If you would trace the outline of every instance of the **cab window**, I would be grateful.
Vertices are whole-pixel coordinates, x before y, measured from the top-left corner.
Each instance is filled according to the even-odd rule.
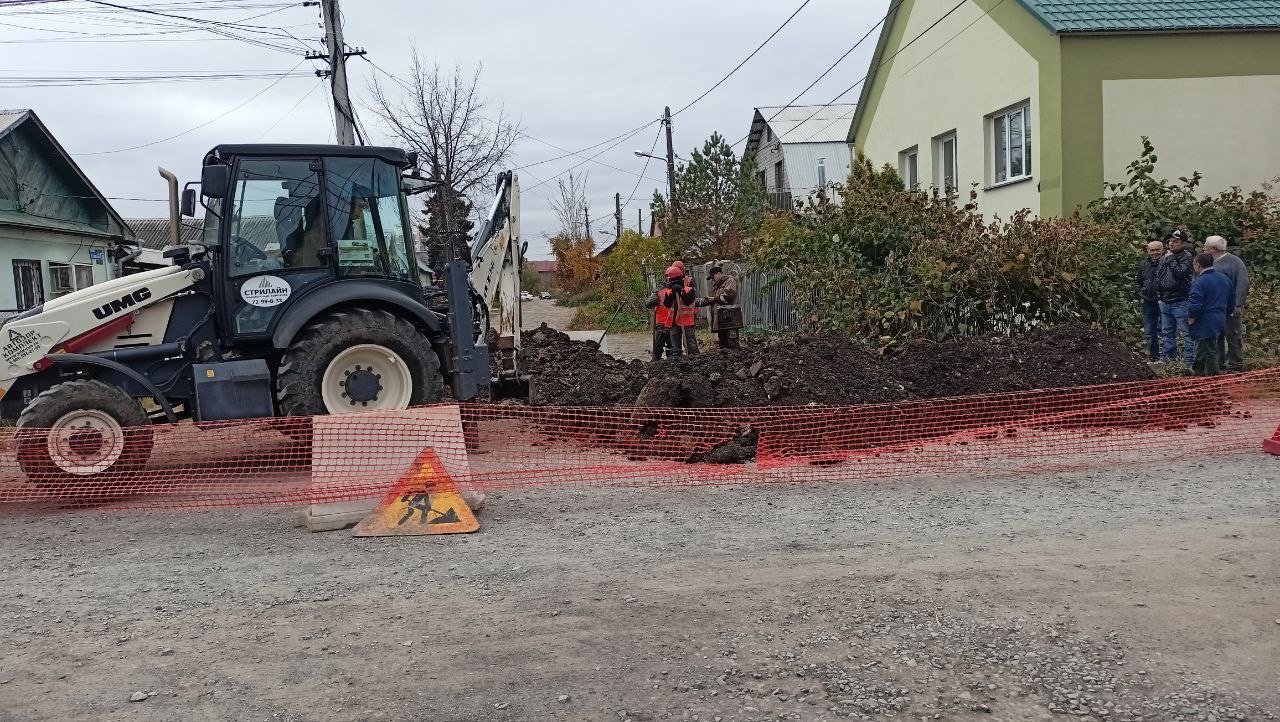
[[[372,158],[328,158],[325,162],[326,189],[329,200],[331,231],[336,241],[339,273],[345,276],[380,276],[412,281],[406,219],[402,212],[399,170],[391,164]]]
[[[230,273],[233,277],[283,270],[324,266],[328,245],[325,234],[323,200],[319,185],[319,174],[311,169],[311,161],[304,159],[281,160],[249,159],[239,163],[230,204],[228,250]]]

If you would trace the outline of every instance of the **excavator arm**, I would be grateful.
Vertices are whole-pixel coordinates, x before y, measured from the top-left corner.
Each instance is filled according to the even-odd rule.
[[[496,375],[492,380],[490,390],[491,398],[527,398],[529,380],[523,369],[520,334],[521,324],[520,277],[524,248],[520,240],[518,179],[511,171],[498,175],[494,202],[483,224],[475,235],[471,250],[472,262],[470,281],[480,312],[480,338],[492,347],[496,343]]]

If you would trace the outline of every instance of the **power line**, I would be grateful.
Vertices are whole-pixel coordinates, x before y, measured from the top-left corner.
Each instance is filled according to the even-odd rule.
[[[896,0],[883,17],[841,55],[807,86],[786,103],[772,116],[765,121],[766,124],[770,123],[780,115],[787,108],[792,107],[797,100],[814,87],[860,46],[880,27],[881,27],[906,0]],[[730,147],[735,147],[748,139],[751,135],[749,131],[746,136],[733,143]]]
[[[516,133],[520,136],[541,144],[563,153],[559,158],[571,157],[586,158],[580,152],[572,151],[532,135],[522,130],[517,129]],[[366,56],[362,55],[361,57],[372,65],[376,71],[381,73],[398,84],[409,93],[418,92],[413,84],[391,73],[375,63]],[[631,175],[639,175],[635,172],[593,159],[589,159],[597,164],[610,169]],[[483,120],[497,126],[499,122],[481,115],[476,115]],[[550,160],[529,164],[516,168],[518,170],[551,161]],[[660,182],[649,177],[649,181]]]
[[[290,115],[309,97],[318,89],[324,86],[323,80],[319,80],[316,85],[312,86],[304,95],[279,118],[260,135],[254,142],[258,142]]]
[[[176,134],[146,143],[130,147],[111,150],[73,154],[80,156],[100,155],[131,151],[152,146],[178,138],[205,127],[227,116],[244,107],[277,85],[287,76],[282,76],[271,83],[238,105],[223,113],[205,122]],[[305,59],[300,61],[291,69],[290,74],[305,62]]]
[[[796,10],[761,43],[732,69],[709,88],[684,106],[672,113],[672,117],[678,115],[691,107],[703,99],[731,77],[758,53],[776,36],[812,1],[804,0]]]
[[[829,106],[865,82],[878,69],[904,51],[927,33],[935,28],[964,5],[966,0],[961,0],[960,2],[889,56],[883,59],[872,68],[859,80],[847,88],[830,101],[822,106],[807,118],[796,125],[792,128],[777,136],[779,139],[784,135],[812,119],[821,109]],[[1001,4],[1004,0],[999,0],[998,2],[969,24],[952,35],[943,45],[948,43],[984,17]],[[840,120],[836,119],[812,133],[816,135]]]

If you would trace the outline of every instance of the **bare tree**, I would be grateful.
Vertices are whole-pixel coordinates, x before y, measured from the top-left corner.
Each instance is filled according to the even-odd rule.
[[[551,205],[560,224],[560,235],[565,236],[575,242],[579,241],[586,237],[587,175],[577,176],[570,172],[567,177],[558,179],[558,196],[551,198]]]
[[[480,70],[479,66],[468,78],[458,66],[449,74],[443,74],[438,64],[429,64],[415,50],[408,83],[395,85],[404,93],[391,94],[375,79],[371,87],[372,101],[367,107],[381,120],[387,131],[408,149],[418,153],[420,163],[441,186],[427,202],[428,227],[423,229],[428,252],[438,256],[430,261],[433,269],[441,259],[466,257],[468,220],[471,204],[468,199],[484,194],[493,176],[511,159],[520,128],[500,106],[488,113],[489,101],[479,93]]]

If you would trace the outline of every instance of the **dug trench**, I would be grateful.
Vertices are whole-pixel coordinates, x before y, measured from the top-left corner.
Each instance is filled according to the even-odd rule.
[[[601,352],[596,343],[575,340],[545,325],[523,333],[533,407],[632,409],[625,424],[595,424],[587,414],[546,410],[560,440],[607,445],[626,452],[631,459],[663,459],[716,464],[749,462],[766,453],[832,464],[855,452],[912,444],[980,429],[989,435],[1016,434],[1013,425],[1049,415],[1055,428],[1148,426],[1164,418],[1169,429],[1195,423],[1213,424],[1211,417],[1229,411],[1230,404],[1220,391],[1197,392],[1181,378],[1158,382],[1147,363],[1120,341],[1094,329],[1070,326],[1044,329],[1019,337],[974,337],[945,342],[916,342],[883,354],[839,335],[802,335],[650,363],[620,360]],[[1103,416],[1076,413],[1084,393],[1042,391],[1109,384],[1105,397],[1116,406]],[[688,409],[718,409],[713,422],[697,423]],[[979,395],[989,395],[980,412],[957,398]],[[736,414],[732,410],[768,408],[777,411]],[[823,430],[842,429],[834,438]]]

